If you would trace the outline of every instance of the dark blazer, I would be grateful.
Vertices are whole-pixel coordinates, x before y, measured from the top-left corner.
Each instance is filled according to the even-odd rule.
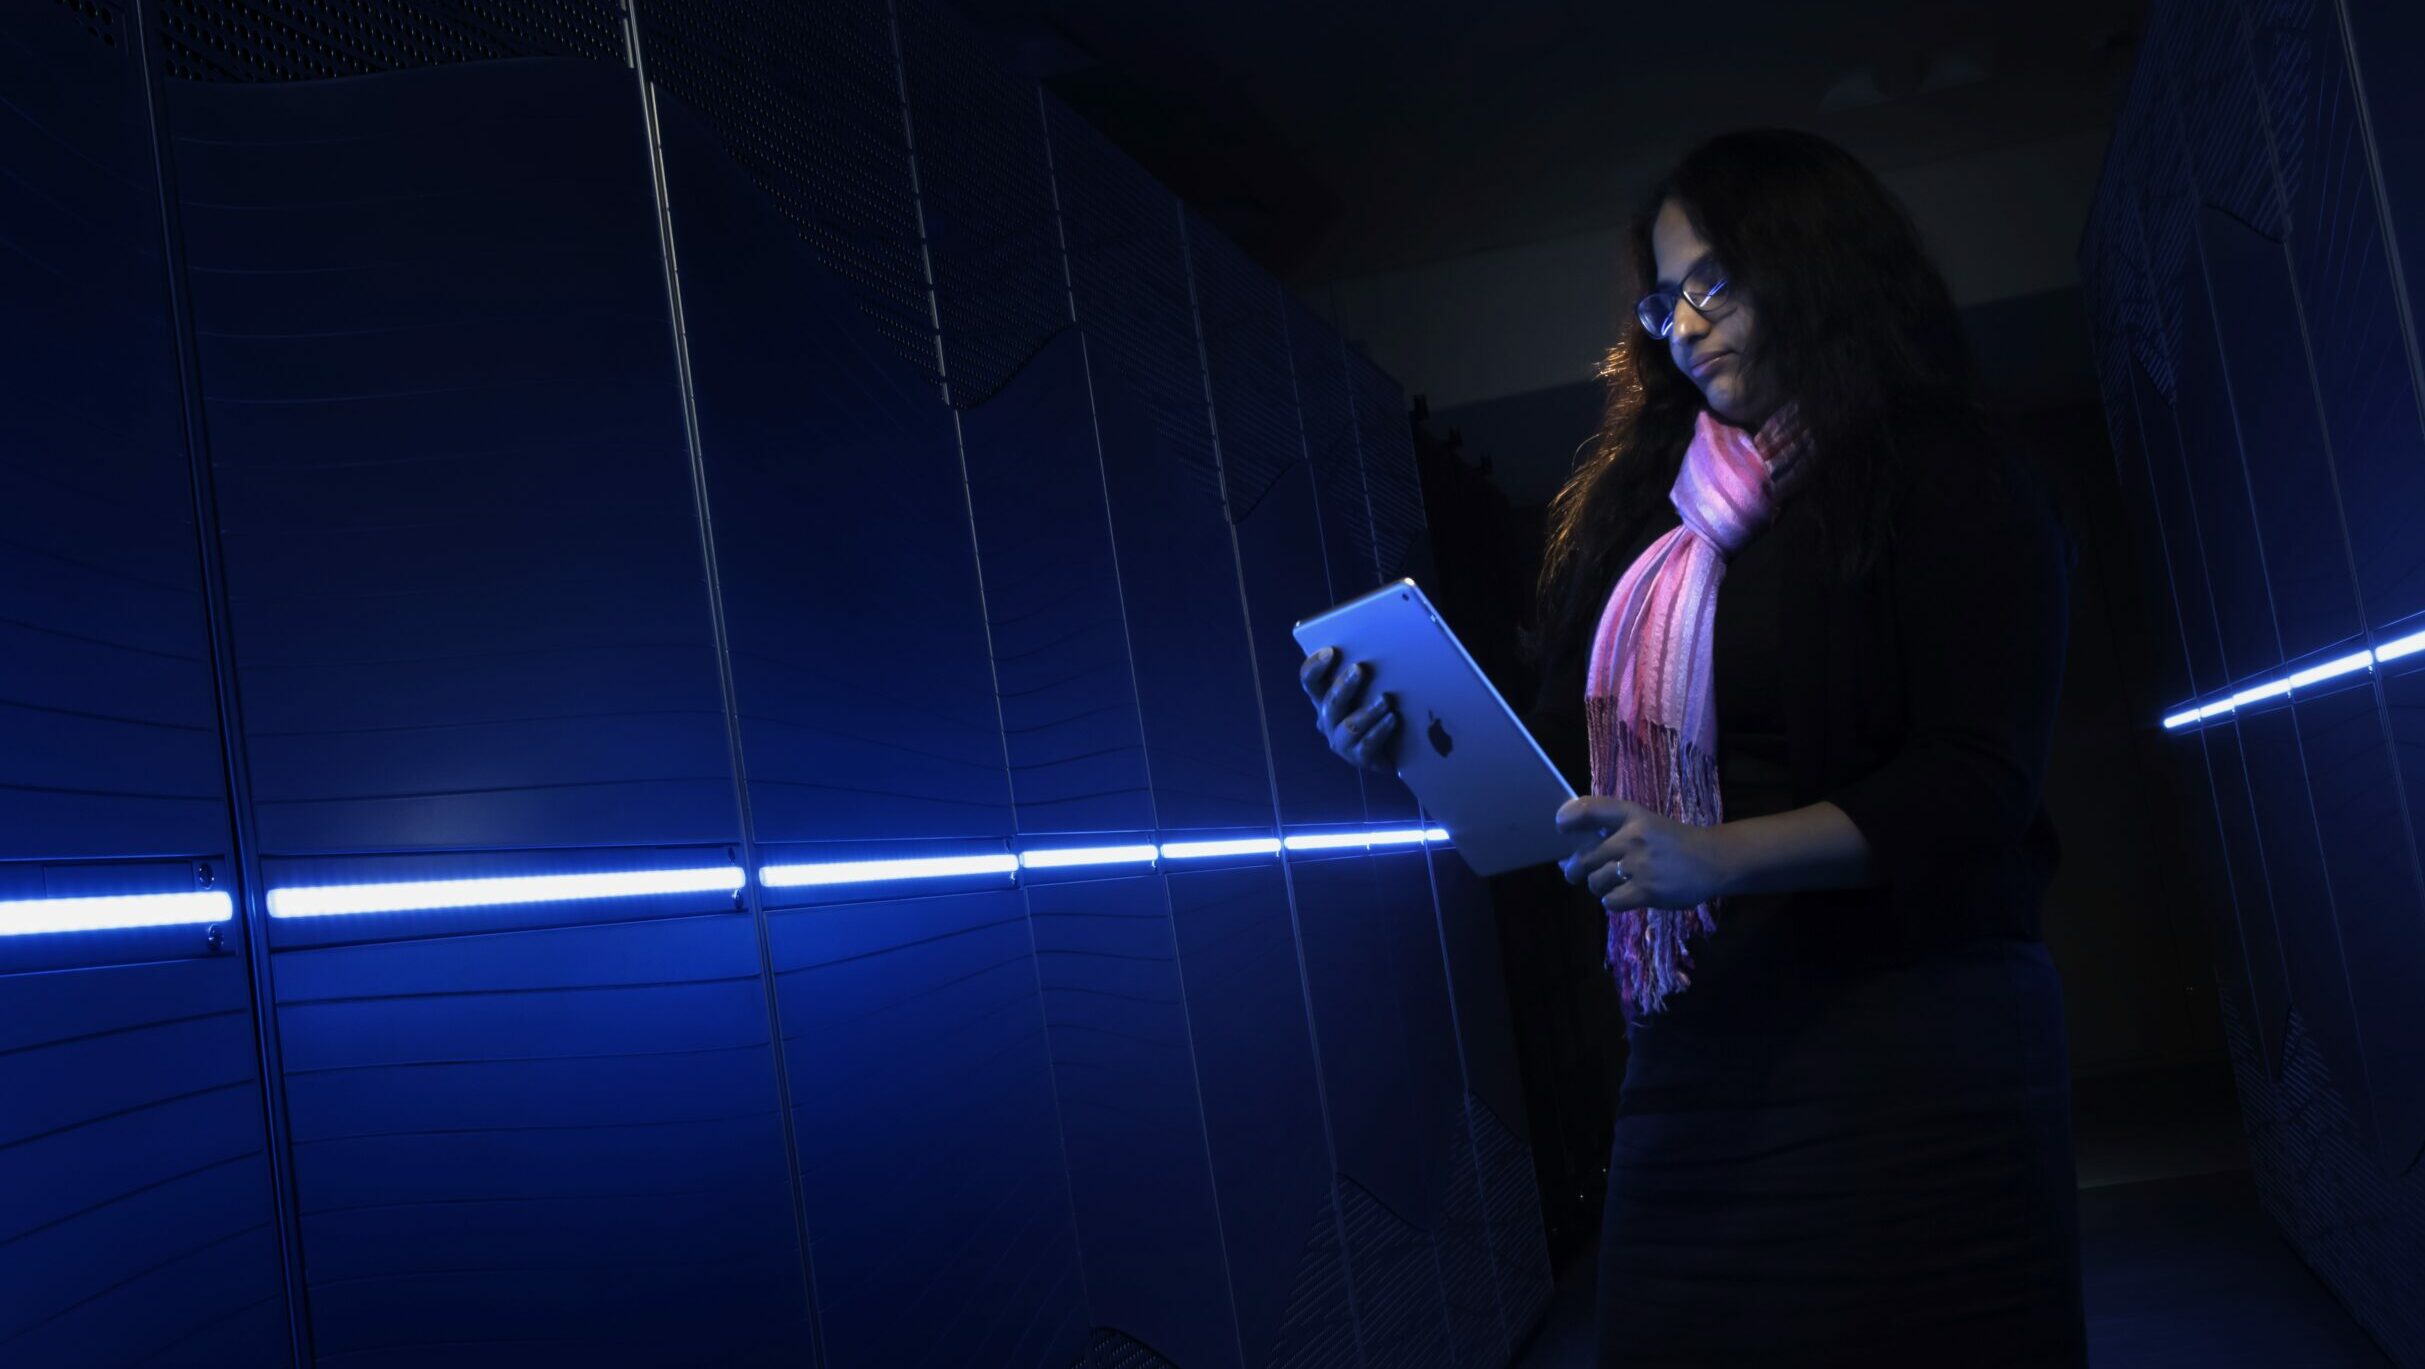
[[[2071,549],[2044,485],[2012,447],[1943,425],[1909,424],[1903,436],[1911,455],[1886,548],[1873,572],[1849,584],[1828,565],[1812,509],[1791,501],[1763,536],[1787,538],[1787,555],[1810,571],[1793,576],[1778,626],[1793,687],[1788,739],[1796,805],[1832,801],[1850,817],[1869,844],[1877,887],[1824,896],[1835,907],[1865,904],[1891,923],[1887,937],[1914,952],[1982,937],[2037,938],[2040,902],[2060,851],[2040,797],[2066,649]],[[1527,721],[1580,793],[1588,792],[1588,753],[1581,706],[1589,643],[1561,643]],[[1676,525],[1672,510],[1641,541]],[[1596,590],[1603,603],[1614,579]]]

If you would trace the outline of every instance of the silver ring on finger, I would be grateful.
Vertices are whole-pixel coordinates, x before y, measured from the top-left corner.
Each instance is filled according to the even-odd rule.
[[[1620,885],[1630,880],[1622,861],[1611,862],[1615,880]]]

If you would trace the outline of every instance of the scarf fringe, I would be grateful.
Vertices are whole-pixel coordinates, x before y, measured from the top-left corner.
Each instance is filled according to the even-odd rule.
[[[1722,821],[1722,802],[1715,759],[1663,724],[1645,723],[1639,731],[1620,717],[1614,696],[1596,696],[1585,700],[1594,794],[1624,798],[1676,820],[1697,825],[1715,825]],[[1665,1012],[1667,996],[1684,989],[1677,975],[1693,966],[1688,936],[1715,932],[1715,900],[1687,909],[1630,909],[1609,911],[1605,967],[1614,975],[1627,1016]]]

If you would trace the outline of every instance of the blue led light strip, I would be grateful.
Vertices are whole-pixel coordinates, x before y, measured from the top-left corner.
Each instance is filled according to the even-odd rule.
[[[1112,845],[1039,847],[1028,851],[766,865],[757,876],[763,888],[861,886],[942,878],[989,876],[1012,878],[1022,869],[1073,869],[1133,866],[1224,857],[1275,856],[1283,850],[1374,850],[1449,842],[1447,830],[1437,827],[1389,827],[1267,836]],[[711,867],[278,887],[266,896],[270,917],[281,919],[504,906],[697,893],[731,893],[742,889],[746,873],[736,865]],[[210,892],[0,900],[0,936],[220,922],[233,916],[227,893]]]
[[[704,892],[733,892],[743,887],[744,873],[737,865],[719,867],[315,886],[295,886],[273,889],[268,895],[269,915],[279,919],[365,913],[449,909]]]
[[[1013,874],[1019,866],[1018,857],[1006,853],[962,856],[886,859],[800,864],[774,864],[760,868],[760,885],[770,888],[816,886],[987,874]]]
[[[1376,847],[1416,844],[1447,839],[1445,830],[1436,828],[1392,828],[1358,832],[1292,833],[1282,840],[1288,850],[1348,849],[1368,849]]]
[[[2425,650],[2425,632],[2414,632],[2369,651],[2354,652],[2280,677],[2263,680],[2205,704],[2189,707],[2164,717],[2162,726],[2169,731],[2180,730],[2257,702],[2287,694],[2295,690],[2351,674]]]
[[[1020,853],[1018,859],[1022,868],[1065,868],[1150,863],[1158,859],[1158,848],[1150,843],[1106,846],[1036,849]]]
[[[0,936],[40,934],[215,923],[229,920],[233,909],[228,895],[221,890],[154,894],[0,900]]]
[[[1274,837],[1188,841],[1165,843],[1160,848],[1163,859],[1189,859],[1239,855],[1276,854],[1282,847],[1281,839]]]

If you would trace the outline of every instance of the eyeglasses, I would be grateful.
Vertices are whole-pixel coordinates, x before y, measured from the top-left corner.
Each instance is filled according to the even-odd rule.
[[[1726,292],[1730,283],[1714,264],[1705,264],[1687,275],[1680,288],[1672,290],[1654,290],[1637,301],[1636,312],[1641,326],[1654,337],[1665,339],[1673,329],[1675,305],[1679,299],[1690,304],[1707,319],[1720,316],[1733,304]]]

